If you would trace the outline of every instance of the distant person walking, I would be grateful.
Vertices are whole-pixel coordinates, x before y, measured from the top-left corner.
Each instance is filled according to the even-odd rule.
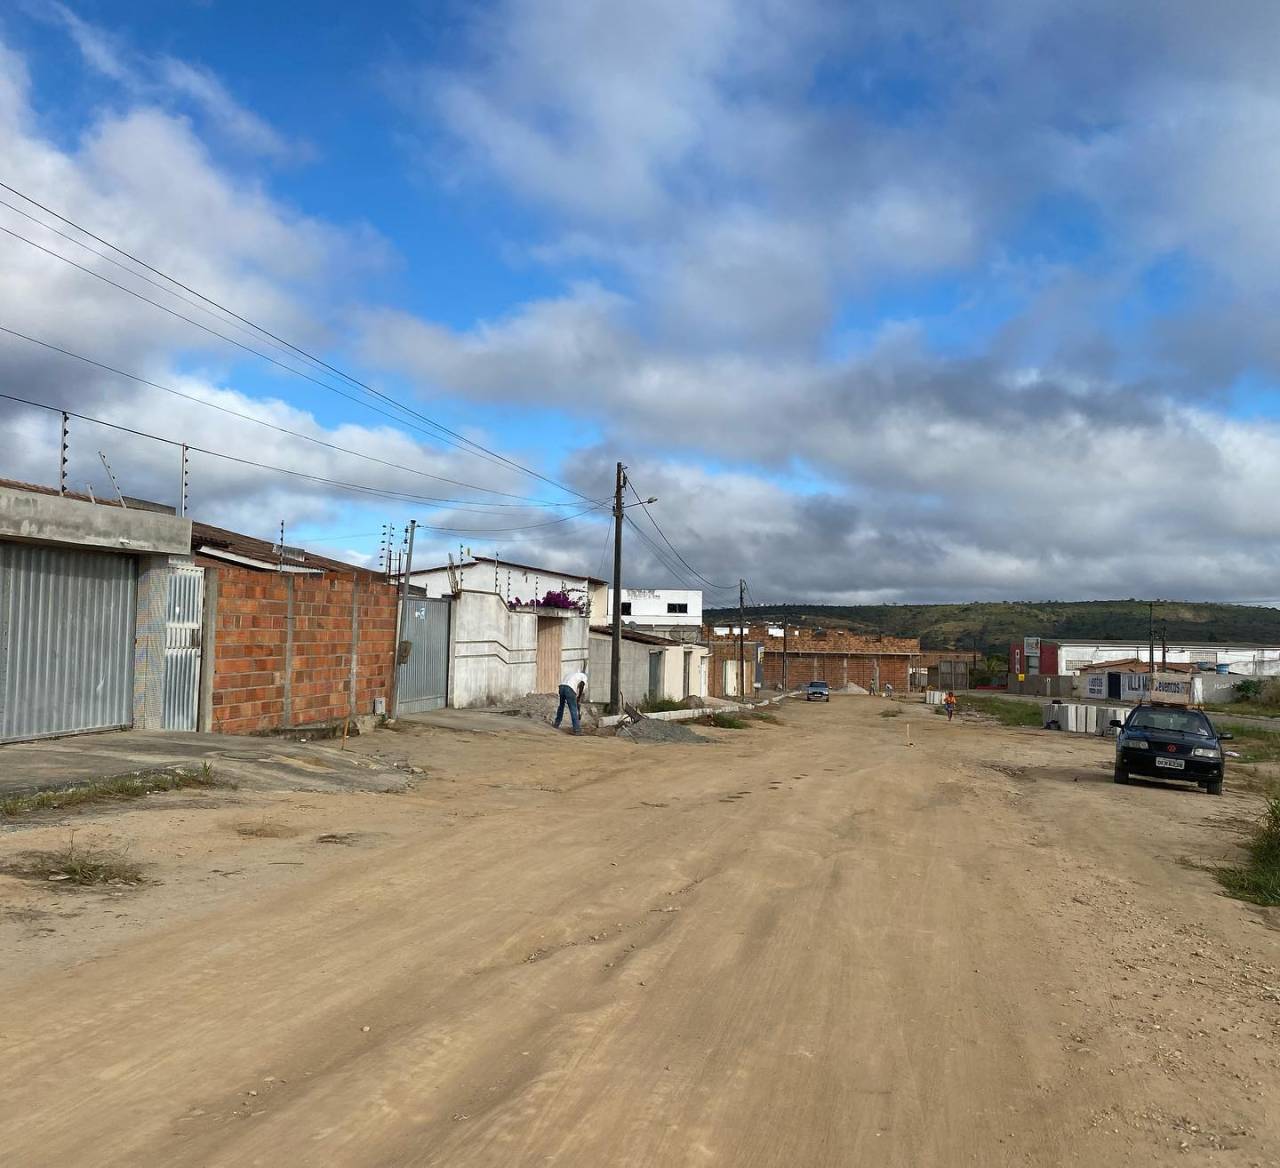
[[[891,683],[886,682],[884,686],[884,693],[886,698],[892,699],[894,695],[894,690]]]
[[[554,724],[554,728],[560,728],[566,707],[569,711],[574,735],[581,735],[579,704],[584,699],[588,682],[587,673],[580,671],[575,671],[564,678],[559,687],[559,704]]]
[[[943,703],[946,713],[948,721],[952,721],[957,708],[957,700],[953,691],[948,690],[944,696]]]

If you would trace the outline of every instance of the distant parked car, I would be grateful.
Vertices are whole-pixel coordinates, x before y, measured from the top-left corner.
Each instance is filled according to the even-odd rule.
[[[823,701],[829,701],[830,692],[828,683],[824,681],[811,681],[806,685],[805,690],[806,701],[820,700]]]
[[[1217,731],[1207,716],[1196,710],[1143,705],[1133,709],[1124,721],[1113,719],[1109,725],[1118,728],[1114,769],[1115,783],[1127,783],[1132,774],[1156,779],[1194,782],[1212,795],[1222,795],[1225,762],[1221,743],[1232,738],[1231,734]]]

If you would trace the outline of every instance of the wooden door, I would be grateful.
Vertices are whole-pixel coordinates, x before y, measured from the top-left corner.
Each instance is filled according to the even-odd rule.
[[[549,617],[538,617],[537,629],[536,670],[536,693],[556,693],[561,680],[561,668],[563,625],[561,619]]]

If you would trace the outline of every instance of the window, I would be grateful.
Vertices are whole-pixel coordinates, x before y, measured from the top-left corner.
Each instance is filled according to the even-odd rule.
[[[628,601],[620,603],[620,615],[624,616],[628,616],[632,615],[632,603]]]
[[[666,607],[668,614],[688,614],[688,603],[675,603],[669,602]]]
[[[1130,720],[1130,727],[1182,732],[1207,737],[1211,734],[1209,723],[1203,716],[1195,712],[1144,707],[1135,710]]]

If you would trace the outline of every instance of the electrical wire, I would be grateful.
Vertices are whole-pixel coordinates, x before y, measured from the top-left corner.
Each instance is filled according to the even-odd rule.
[[[647,503],[637,490],[633,482],[628,478],[627,483],[658,534],[680,563],[698,580],[711,589],[718,589],[728,590],[733,586],[718,585],[709,580],[695,569],[688,562],[672,544],[650,511]]]
[[[312,363],[326,369],[367,393],[426,423],[445,441],[480,457],[499,462],[536,478],[567,493],[586,500],[587,496],[575,489],[487,448],[307,352],[128,252],[7,183],[0,181],[0,187],[181,289],[189,292],[273,341],[286,347]],[[336,388],[182,315],[90,269],[7,228],[0,229],[38,249],[188,322],[295,374],[344,396],[348,396]],[[373,409],[369,402],[362,403]]]
[[[188,452],[202,454],[234,463],[342,489],[406,502],[435,503],[434,499],[405,492],[398,492],[302,472],[163,437],[68,409],[39,402],[6,393],[0,393],[0,398],[54,413],[64,413],[69,417],[96,424],[115,430],[180,448],[185,447]],[[440,529],[472,534],[484,534],[494,531],[526,530],[549,525],[540,523],[524,528],[493,529],[489,528],[463,529]],[[591,507],[562,519],[573,518],[608,504],[593,502]]]
[[[670,558],[660,546],[628,515],[625,520],[639,537],[646,543],[656,558],[667,570],[675,580],[685,587],[693,591],[701,591],[688,575],[675,566]],[[709,587],[710,591],[731,593],[736,591],[736,587],[714,585]]]
[[[310,443],[394,469],[468,489],[486,492],[521,501],[517,503],[501,503],[484,500],[436,499],[443,504],[469,505],[480,504],[486,507],[565,507],[578,505],[571,502],[555,503],[517,495],[425,472],[344,447],[252,416],[103,363],[52,343],[38,339],[0,324],[0,332],[82,362],[110,373],[272,430]]]

